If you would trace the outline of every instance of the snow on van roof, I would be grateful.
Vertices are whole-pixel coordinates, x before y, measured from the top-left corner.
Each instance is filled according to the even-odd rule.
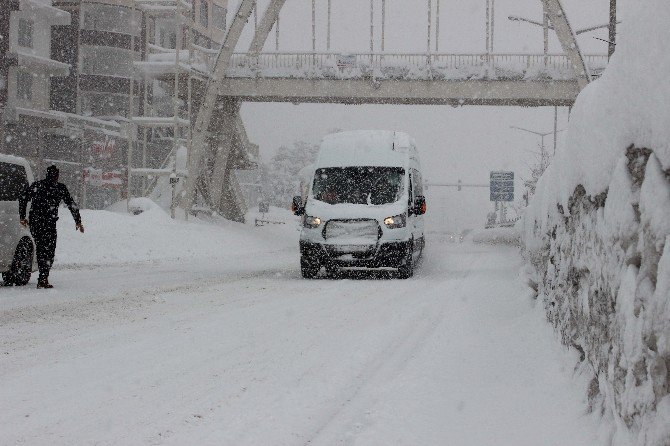
[[[328,135],[323,138],[316,167],[378,166],[397,167],[402,167],[407,164],[410,148],[414,146],[414,141],[409,135],[403,132],[397,132],[382,130],[358,130],[337,133]]]

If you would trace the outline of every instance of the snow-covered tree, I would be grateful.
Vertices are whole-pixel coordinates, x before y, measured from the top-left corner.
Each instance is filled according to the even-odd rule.
[[[271,205],[286,208],[290,207],[292,197],[299,193],[299,183],[298,174],[301,169],[315,161],[319,148],[318,144],[300,140],[293,143],[292,147],[280,146],[270,162],[265,167],[266,174],[263,183],[263,189],[265,198]]]

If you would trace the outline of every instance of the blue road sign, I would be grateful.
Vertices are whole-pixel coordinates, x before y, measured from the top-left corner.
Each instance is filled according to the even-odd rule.
[[[500,201],[509,202],[514,201],[514,172],[500,171],[492,171],[490,174],[490,201]]]

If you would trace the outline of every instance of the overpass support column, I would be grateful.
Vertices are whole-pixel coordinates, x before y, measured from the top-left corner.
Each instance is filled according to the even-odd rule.
[[[225,72],[228,67],[233,52],[247,21],[250,17],[256,4],[256,0],[242,0],[239,5],[231,23],[215,63],[212,74],[212,79],[207,84],[205,94],[196,119],[193,131],[193,151],[189,163],[189,174],[186,185],[186,193],[182,203],[188,212],[192,207],[198,186],[202,184],[201,178],[205,165],[205,155],[207,135],[212,128],[210,123],[215,112],[215,106],[218,99],[219,85],[221,79],[225,78]]]
[[[213,115],[210,123],[210,127],[213,131],[209,141],[212,155],[213,163],[209,185],[209,195],[217,211],[223,215],[227,214],[227,206],[232,201],[228,196],[229,176],[233,174],[230,167],[232,159],[232,154],[236,129],[236,124],[240,106],[239,102],[229,98],[220,97],[217,101],[216,111]]]
[[[227,219],[244,223],[246,210],[242,203],[243,201],[242,193],[230,163],[224,175],[224,182],[221,196],[219,202],[219,213]]]

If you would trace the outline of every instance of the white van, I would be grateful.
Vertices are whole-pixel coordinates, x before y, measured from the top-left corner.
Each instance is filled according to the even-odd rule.
[[[36,265],[34,244],[29,231],[20,224],[19,209],[19,198],[27,186],[33,182],[33,174],[28,162],[23,158],[8,155],[0,154],[0,270],[5,285],[24,285],[28,283]]]
[[[293,210],[296,215],[302,215],[302,228],[300,237],[301,269],[304,278],[314,278],[323,266],[330,275],[337,274],[340,268],[396,268],[400,278],[408,278],[413,275],[414,265],[421,255],[425,245],[423,215],[426,210],[420,162],[415,142],[408,134],[390,131],[352,131],[328,135],[323,139],[306,196],[293,198]]]

